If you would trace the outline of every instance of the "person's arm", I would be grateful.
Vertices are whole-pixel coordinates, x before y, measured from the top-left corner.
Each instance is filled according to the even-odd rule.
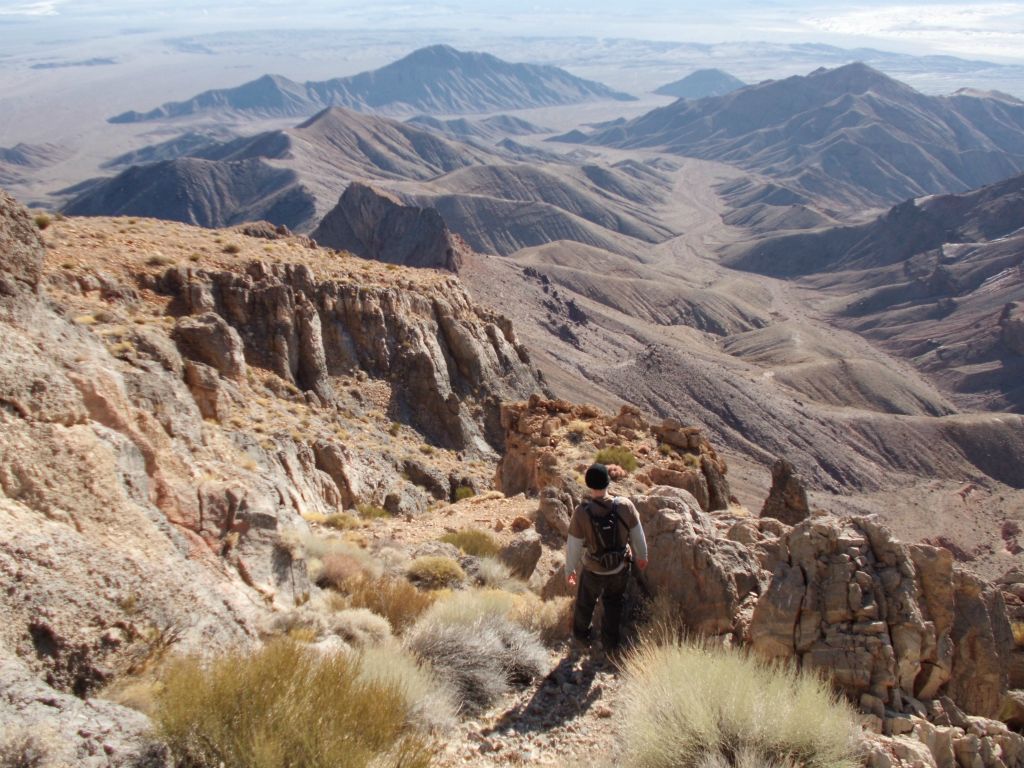
[[[630,543],[634,560],[638,569],[642,571],[648,566],[648,551],[645,534],[639,519],[639,515],[631,500],[627,498],[622,498],[622,502],[629,511],[629,517],[636,522],[629,530]]]
[[[639,570],[643,571],[648,566],[648,553],[646,540],[642,525],[638,522],[630,531],[630,540],[635,562]]]
[[[581,560],[583,551],[583,539],[570,534],[567,540],[565,570],[566,580],[571,584],[576,583],[575,574]]]

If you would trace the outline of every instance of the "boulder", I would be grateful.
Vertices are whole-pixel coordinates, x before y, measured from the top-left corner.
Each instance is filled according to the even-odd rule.
[[[658,466],[654,466],[649,469],[648,474],[653,484],[674,487],[684,489],[694,496],[702,510],[707,511],[711,510],[708,486],[705,476],[702,472],[695,469],[681,470]]]
[[[218,315],[212,312],[208,312],[196,317],[188,316],[180,318],[177,322],[172,335],[184,356],[211,367],[226,378],[239,380],[245,377],[246,367],[242,340],[237,331]]]
[[[543,552],[540,535],[536,530],[528,529],[516,534],[510,543],[501,549],[498,556],[501,561],[505,563],[516,577],[528,581],[532,575]]]
[[[777,458],[772,468],[772,486],[761,511],[761,517],[771,517],[789,525],[795,525],[808,517],[810,513],[805,489],[793,465],[783,458]]]
[[[647,583],[654,593],[667,596],[678,605],[688,628],[697,634],[720,635],[736,631],[741,604],[760,590],[761,568],[756,556],[750,549],[721,535],[711,518],[701,510],[695,498],[685,490],[657,485],[644,495],[633,497],[648,541],[649,565],[645,573]]]

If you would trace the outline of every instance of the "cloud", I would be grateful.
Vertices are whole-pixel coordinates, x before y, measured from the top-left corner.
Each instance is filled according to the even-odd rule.
[[[914,5],[908,4],[867,8],[850,11],[812,15],[805,19],[805,25],[818,31],[841,35],[867,37],[886,40],[897,40],[926,45],[937,51],[973,56],[983,55],[1021,58],[1024,51],[1024,3],[986,3],[974,5],[952,5],[932,3]]]
[[[57,7],[59,3],[53,0],[49,1],[21,3],[10,3],[4,2],[0,3],[0,16],[53,16],[58,15]]]

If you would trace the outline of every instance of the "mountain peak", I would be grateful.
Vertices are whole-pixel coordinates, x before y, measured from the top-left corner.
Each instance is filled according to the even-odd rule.
[[[901,83],[868,65],[858,60],[832,69],[817,69],[808,76],[809,80],[816,80],[829,86],[845,92],[860,93],[881,88],[898,88],[902,90],[909,89],[907,85]]]
[[[655,90],[656,94],[688,99],[698,99],[710,96],[721,96],[743,87],[745,83],[726,72],[716,68],[696,70],[680,80],[662,86]]]

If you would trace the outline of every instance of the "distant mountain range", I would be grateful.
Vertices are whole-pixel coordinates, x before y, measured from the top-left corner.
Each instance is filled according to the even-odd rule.
[[[262,218],[304,233],[313,230],[352,181],[366,181],[405,204],[439,211],[449,226],[477,251],[503,254],[557,240],[571,240],[616,252],[636,252],[645,243],[659,242],[675,234],[674,229],[660,222],[653,209],[666,203],[672,187],[668,178],[644,164],[625,162],[613,167],[595,165],[575,166],[560,158],[504,140],[490,146],[459,141],[418,126],[430,124],[446,134],[458,130],[476,138],[482,132],[523,134],[537,127],[504,115],[481,121],[437,121],[427,117],[408,122],[331,107],[295,128],[266,132],[225,142],[204,144],[188,156],[127,169],[113,178],[94,180],[68,192],[76,196],[63,208],[67,214],[151,216],[214,227]]]
[[[700,69],[681,79],[662,86],[656,89],[653,93],[685,99],[699,99],[714,96],[722,96],[745,86],[744,82],[721,70],[713,69]]]
[[[309,116],[327,107],[339,106],[361,111],[376,111],[394,114],[464,114],[571,104],[593,100],[634,100],[632,96],[611,89],[599,83],[579,78],[554,66],[509,63],[489,54],[459,51],[445,44],[420,49],[382,68],[347,77],[318,82],[299,83],[280,76],[268,75],[234,88],[206,91],[184,102],[170,102],[148,112],[129,111],[111,118],[110,123],[135,123],[209,113],[229,113],[256,118]]]
[[[651,148],[677,154],[726,162],[767,176],[792,190],[826,204],[856,207],[890,205],[907,197],[972,189],[1024,171],[1024,102],[1002,94],[961,91],[949,97],[929,97],[860,63],[747,87],[724,96],[672,103],[621,125],[580,136],[574,133],[563,140],[623,148]]]
[[[932,196],[905,201],[871,222],[852,227],[835,227],[812,232],[782,236],[726,250],[727,265],[768,275],[799,278],[801,284],[832,296],[836,322],[911,360],[920,369],[932,375],[948,390],[958,394],[961,406],[1019,411],[1024,407],[1024,174],[962,195]]]

